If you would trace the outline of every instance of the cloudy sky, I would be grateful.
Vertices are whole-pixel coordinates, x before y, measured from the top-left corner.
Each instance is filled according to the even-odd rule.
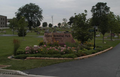
[[[15,11],[16,13],[18,9],[26,4],[32,3],[36,3],[34,4],[39,5],[39,7],[43,10],[43,14],[42,14],[44,18],[42,21],[43,22],[45,22],[52,23],[52,19],[51,16],[53,16],[53,21],[54,25],[55,25],[60,22],[60,23],[63,22],[63,18],[66,18],[69,22],[69,19],[72,15],[73,17],[75,12],[76,14],[80,13],[83,13],[85,9],[88,11],[88,15],[87,18],[90,18],[92,14],[91,13],[90,11],[92,7],[93,6],[99,2],[106,2],[108,7],[110,7],[110,9],[113,13],[114,12],[115,15],[120,15],[120,0],[0,0],[0,15],[4,15],[8,17],[6,18],[11,18],[15,17]]]

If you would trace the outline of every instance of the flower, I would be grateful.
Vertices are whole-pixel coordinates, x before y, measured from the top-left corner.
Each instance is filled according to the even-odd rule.
[[[63,50],[60,51],[63,52]]]
[[[28,54],[28,52],[24,52],[27,54]]]
[[[43,46],[46,47],[46,45]]]
[[[30,47],[28,45],[25,49],[25,51],[31,50],[30,49]]]
[[[57,51],[58,51],[58,49],[54,49]]]
[[[38,53],[38,51],[35,52]]]
[[[66,47],[66,45],[63,46]]]
[[[46,49],[49,50],[49,48]]]

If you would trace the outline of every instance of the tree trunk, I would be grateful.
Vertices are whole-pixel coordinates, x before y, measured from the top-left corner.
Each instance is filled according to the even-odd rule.
[[[112,40],[112,30],[110,36],[111,34],[111,42]]]
[[[119,40],[119,33],[117,33],[118,38]]]
[[[13,36],[14,34],[14,27],[13,29]]]
[[[31,26],[29,26],[29,30],[32,30]]]
[[[103,44],[104,42],[104,33],[103,35]]]

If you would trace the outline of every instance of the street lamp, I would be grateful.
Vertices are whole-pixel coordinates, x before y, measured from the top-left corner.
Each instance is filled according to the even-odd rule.
[[[94,26],[94,48],[93,48],[95,51],[95,43],[96,31],[96,26]]]

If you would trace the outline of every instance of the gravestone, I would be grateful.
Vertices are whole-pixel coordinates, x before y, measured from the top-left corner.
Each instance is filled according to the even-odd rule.
[[[49,43],[53,44],[55,41],[59,43],[61,45],[65,44],[67,42],[71,43],[75,43],[75,42],[71,34],[69,33],[44,33],[44,35],[43,39],[45,43]]]

